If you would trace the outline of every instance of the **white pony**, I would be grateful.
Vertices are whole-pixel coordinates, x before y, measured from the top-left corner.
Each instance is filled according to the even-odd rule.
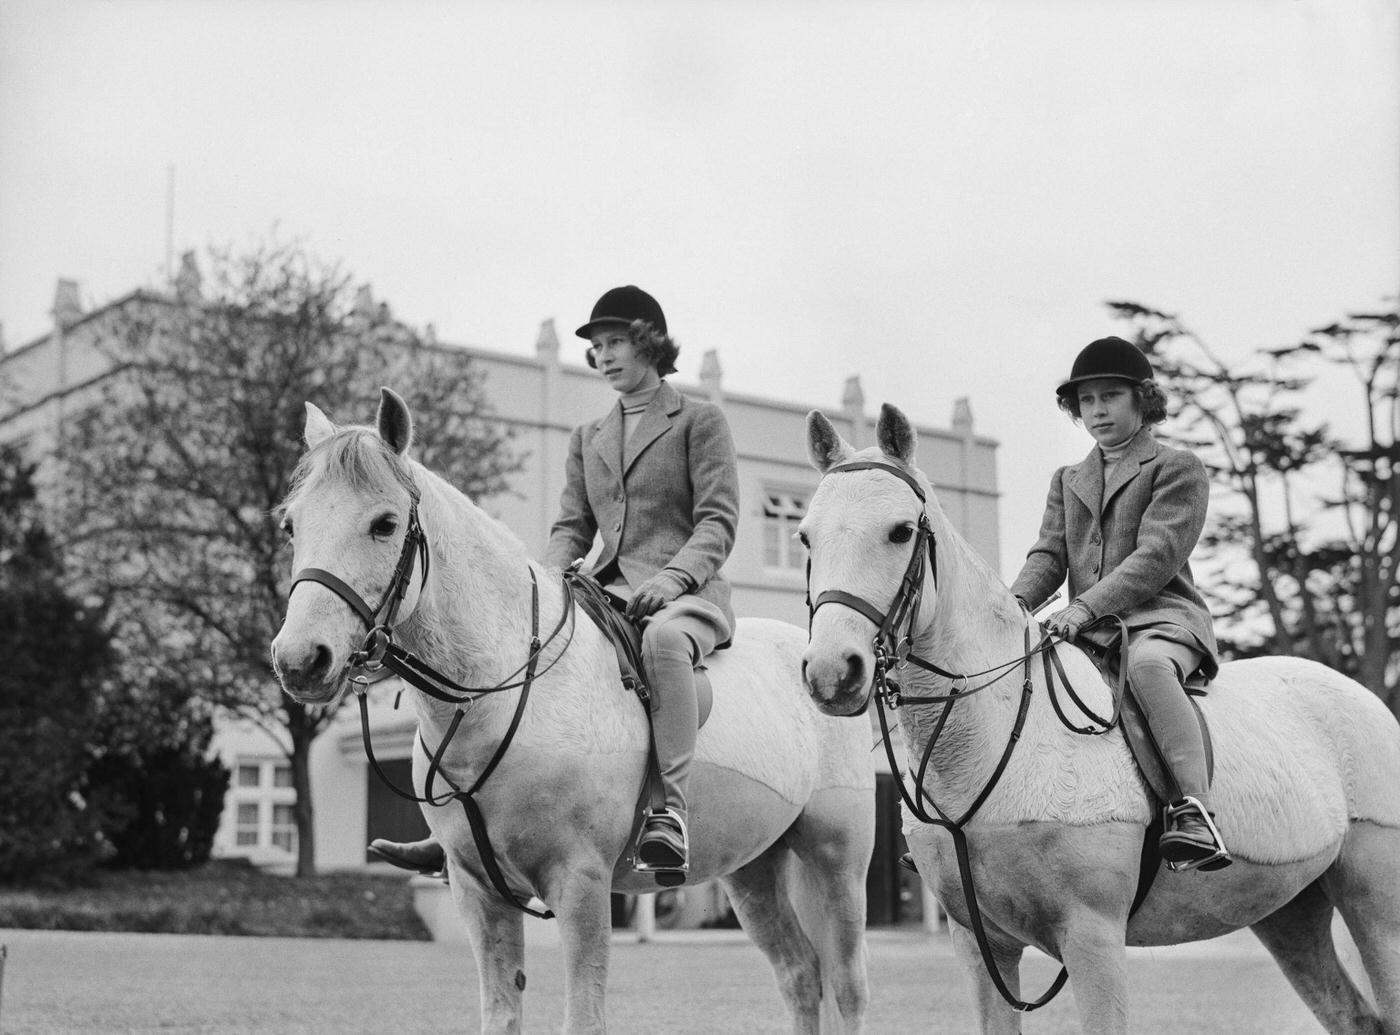
[[[308,403],[304,454],[284,507],[298,572],[283,625],[272,645],[273,664],[287,693],[306,704],[327,704],[343,692],[368,625],[382,619],[380,637],[406,649],[464,692],[446,694],[458,704],[415,691],[420,733],[414,756],[414,787],[435,802],[423,809],[431,830],[446,848],[450,883],[478,962],[483,1033],[519,1032],[524,980],[522,904],[534,896],[557,915],[565,952],[566,1033],[602,1033],[610,942],[610,892],[655,892],[655,878],[632,871],[629,854],[649,741],[647,718],[636,696],[622,688],[614,648],[566,595],[560,575],[531,562],[518,538],[439,477],[408,457],[412,419],[401,398],[385,389],[376,428],[338,428]],[[874,781],[867,729],[820,715],[803,693],[799,669],[804,633],[782,622],[748,619],[739,622],[733,647],[708,659],[715,704],[698,740],[693,773],[691,882],[719,877],[743,926],[772,963],[796,1033],[863,1032],[867,999],[864,881],[874,839]],[[388,613],[362,623],[354,595],[389,602]],[[666,990],[656,990],[656,1030],[666,1030]],[[474,838],[467,804],[477,807],[486,837]],[[507,895],[492,881],[492,861]]]
[[[1065,644],[1056,648],[1084,706],[1062,720],[1051,705],[1040,657],[1028,668],[1019,662],[1043,634],[1000,581],[948,523],[926,478],[913,466],[915,432],[901,412],[886,405],[878,422],[878,447],[855,452],[819,412],[809,415],[809,452],[823,477],[799,530],[810,549],[810,591],[815,599],[836,592],[814,615],[803,669],[809,693],[823,711],[849,715],[865,709],[880,660],[873,646],[876,620],[897,594],[925,517],[935,552],[910,628],[909,654],[972,679],[949,679],[908,664],[897,646],[893,671],[905,696],[957,697],[937,730],[942,704],[905,704],[898,712],[909,766],[916,770],[932,737],[923,789],[947,818],[964,819],[967,867],[985,931],[986,955],[981,952],[950,828],[914,821],[906,800],[906,833],[920,874],[949,914],[955,948],[970,976],[983,1032],[1018,1032],[1019,1017],[983,963],[993,959],[1010,997],[1021,996],[1017,973],[1023,947],[1034,946],[1063,962],[1085,1032],[1122,1033],[1128,1030],[1125,945],[1161,945],[1211,938],[1245,926],[1252,928],[1328,1032],[1400,1032],[1400,727],[1378,698],[1357,683],[1311,661],[1279,657],[1226,663],[1202,700],[1217,758],[1212,801],[1235,864],[1216,873],[1159,871],[1139,910],[1131,916],[1146,828],[1155,810],[1120,731],[1086,737],[1066,727],[1090,725],[1087,714],[1112,715],[1111,693],[1086,655]],[[1330,930],[1334,910],[1341,911],[1375,992],[1374,1004],[1359,992],[1338,961]],[[1012,735],[1025,686],[1029,701],[1018,740]]]

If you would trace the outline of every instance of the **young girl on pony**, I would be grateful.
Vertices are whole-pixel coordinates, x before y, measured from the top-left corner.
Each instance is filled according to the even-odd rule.
[[[561,570],[586,557],[599,533],[603,545],[590,573],[615,596],[627,601],[626,614],[641,625],[643,662],[652,697],[653,735],[664,793],[665,807],[647,811],[635,853],[639,870],[685,874],[689,866],[687,788],[698,725],[694,665],[713,650],[729,645],[734,627],[729,584],[719,570],[733,548],[738,516],[738,484],[735,452],[727,421],[716,405],[687,398],[665,381],[680,350],[670,337],[660,303],[639,287],[628,285],[603,293],[577,335],[591,342],[585,357],[620,397],[601,419],[574,428],[570,443],[565,488],[543,561]],[[376,839],[370,849],[396,865],[428,872],[441,871],[445,861],[441,845],[431,839],[404,845]]]
[[[1147,356],[1126,340],[1110,336],[1090,343],[1076,357],[1069,378],[1057,387],[1059,407],[1086,428],[1097,444],[1083,461],[1054,472],[1039,537],[1011,588],[1030,610],[1039,607],[1068,578],[1069,605],[1046,620],[1050,631],[1070,641],[1092,620],[1116,614],[1128,628],[1127,674],[1178,795],[1167,807],[1168,826],[1159,843],[1162,857],[1178,869],[1218,869],[1231,859],[1211,817],[1208,770],[1202,732],[1183,685],[1194,672],[1213,679],[1219,665],[1209,610],[1194,583],[1188,559],[1204,527],[1210,486],[1203,464],[1194,454],[1158,443],[1149,428],[1166,419],[1165,398]]]

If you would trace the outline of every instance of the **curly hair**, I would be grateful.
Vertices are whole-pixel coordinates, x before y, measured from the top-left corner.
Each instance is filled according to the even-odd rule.
[[[637,356],[657,369],[659,375],[663,377],[676,372],[675,362],[680,350],[678,344],[667,334],[657,330],[651,322],[639,319],[632,321],[628,328],[629,336],[633,344]],[[584,353],[589,366],[596,369],[596,360],[591,345]]]
[[[1167,418],[1167,397],[1155,380],[1146,379],[1140,382],[1131,383],[1137,407],[1145,425],[1154,425],[1164,422]],[[1082,420],[1077,392],[1068,392],[1057,397],[1059,408],[1077,422]]]

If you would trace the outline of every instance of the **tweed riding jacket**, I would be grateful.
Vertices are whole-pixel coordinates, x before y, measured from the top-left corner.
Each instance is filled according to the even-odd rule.
[[[560,568],[589,553],[596,533],[601,533],[602,549],[593,569],[596,574],[615,563],[633,589],[663,569],[677,570],[689,578],[691,592],[717,606],[733,628],[730,585],[720,571],[734,544],[738,517],[738,484],[735,451],[727,421],[717,405],[687,398],[664,380],[624,444],[622,406],[614,406],[603,419],[576,427],[571,438],[559,518],[552,527],[545,563]]]
[[[1068,576],[1068,595],[1088,607],[1094,616],[1119,615],[1132,630],[1161,625],[1175,626],[1188,632],[1205,655],[1201,668],[1208,678],[1216,673],[1218,652],[1208,607],[1195,586],[1188,559],[1203,529],[1211,487],[1202,462],[1192,453],[1160,444],[1145,426],[1137,432],[1105,481],[1102,457],[1097,445],[1080,464],[1059,468],[1053,476],[1039,536],[1011,589],[1033,609],[1045,601]]]

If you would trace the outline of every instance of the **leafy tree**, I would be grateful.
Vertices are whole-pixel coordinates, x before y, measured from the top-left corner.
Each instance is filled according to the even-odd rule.
[[[203,278],[188,255],[173,297],[140,296],[122,308],[98,341],[114,368],[72,422],[62,444],[70,550],[85,586],[108,600],[127,654],[157,664],[179,685],[273,733],[290,758],[296,799],[299,876],[315,873],[312,799],[307,766],[310,745],[331,719],[331,709],[304,706],[281,694],[268,666],[268,646],[281,623],[290,581],[290,553],[272,515],[299,456],[306,400],[339,418],[372,417],[379,386],[392,385],[423,415],[419,456],[477,497],[499,491],[518,464],[503,426],[489,417],[480,371],[461,350],[440,348],[351,290],[349,277],[294,246],[270,242],[243,253],[211,249]]]
[[[62,587],[59,558],[42,520],[34,487],[34,465],[27,463],[15,448],[0,446],[0,512],[7,517],[0,525],[0,655],[6,659],[0,670],[0,867],[0,880],[70,877],[93,863],[100,849],[99,814],[81,795],[86,763],[85,745],[94,720],[94,703],[111,656],[100,616],[69,596]]]
[[[1295,654],[1313,658],[1357,678],[1400,714],[1400,477],[1400,304],[1379,312],[1351,314],[1284,347],[1259,349],[1245,362],[1228,361],[1174,315],[1127,300],[1107,303],[1113,314],[1128,321],[1179,412],[1177,441],[1200,454],[1220,491],[1203,539],[1212,571],[1202,582],[1222,623],[1222,643],[1238,654]]]

